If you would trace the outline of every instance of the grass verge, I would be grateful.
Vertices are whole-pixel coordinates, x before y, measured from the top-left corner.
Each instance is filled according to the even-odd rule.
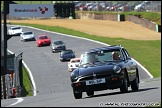
[[[23,73],[23,80],[22,93],[22,97],[28,96],[32,96],[33,95],[32,90],[31,82],[27,71],[23,65],[22,69]]]

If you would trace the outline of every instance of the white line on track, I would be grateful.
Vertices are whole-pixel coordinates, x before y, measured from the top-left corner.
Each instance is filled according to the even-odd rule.
[[[8,107],[15,105],[23,101],[23,98],[13,98],[18,100],[14,103],[7,106]]]

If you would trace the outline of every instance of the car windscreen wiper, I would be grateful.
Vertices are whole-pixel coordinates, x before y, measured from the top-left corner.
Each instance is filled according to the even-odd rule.
[[[98,61],[92,62],[95,63],[105,63],[105,61],[100,61],[96,60]]]
[[[82,64],[79,66],[88,65],[92,65],[94,63],[89,62],[87,63]]]

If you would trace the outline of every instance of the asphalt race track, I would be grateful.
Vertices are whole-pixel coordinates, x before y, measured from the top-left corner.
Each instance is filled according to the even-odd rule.
[[[29,68],[32,73],[36,88],[36,96],[25,97],[21,97],[9,99],[1,100],[1,106],[4,107],[61,107],[98,107],[105,106],[112,107],[116,107],[120,106],[123,107],[154,105],[161,101],[161,78],[150,78],[150,75],[146,71],[146,70],[139,66],[140,80],[139,91],[135,92],[132,92],[129,86],[129,93],[120,93],[119,89],[99,91],[95,92],[93,97],[88,97],[85,92],[82,99],[76,99],[74,98],[70,81],[70,72],[68,72],[68,67],[67,62],[61,62],[59,59],[59,53],[52,53],[50,46],[38,47],[36,46],[36,42],[34,41],[25,42],[21,42],[19,36],[15,36],[8,40],[8,49],[16,54],[17,54],[23,51],[23,60]],[[52,40],[61,40],[66,42],[66,48],[75,51],[76,57],[80,57],[83,52],[89,49],[94,48],[106,46],[107,45],[96,42],[84,39],[78,38],[73,37],[41,30],[24,27],[21,27],[25,30],[33,31],[36,37],[37,36],[44,33],[48,35]]]

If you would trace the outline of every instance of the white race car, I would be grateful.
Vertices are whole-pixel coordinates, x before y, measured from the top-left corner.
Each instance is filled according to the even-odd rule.
[[[13,26],[8,29],[8,34],[11,35],[20,35],[22,31],[22,28],[18,26],[14,26],[13,28]]]
[[[68,71],[71,72],[75,69],[78,68],[78,67],[80,63],[80,58],[75,58],[71,59],[68,63]]]
[[[20,37],[20,41],[27,41],[31,40],[35,41],[35,37],[33,32],[29,31],[25,31],[21,33]]]

